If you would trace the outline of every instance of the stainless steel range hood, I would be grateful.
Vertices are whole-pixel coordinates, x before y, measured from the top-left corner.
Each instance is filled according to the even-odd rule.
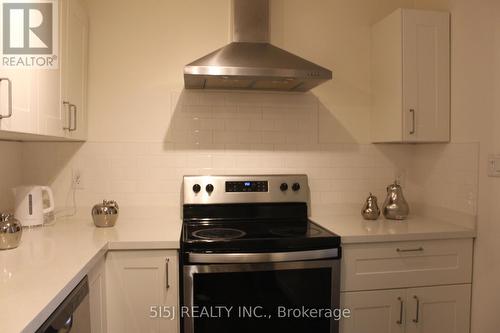
[[[269,0],[233,0],[233,42],[185,66],[184,71],[185,89],[231,89],[254,90],[294,91],[304,92],[332,78],[331,71],[286,51],[274,46],[269,43]]]

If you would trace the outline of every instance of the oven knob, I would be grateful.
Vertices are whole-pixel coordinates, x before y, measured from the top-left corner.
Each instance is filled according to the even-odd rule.
[[[284,192],[288,190],[288,184],[286,183],[282,183],[280,186],[280,190]]]
[[[212,193],[214,190],[214,186],[212,184],[208,184],[207,186],[206,184],[206,190],[208,193]]]
[[[300,190],[300,184],[298,183],[294,183],[292,186],[292,190],[295,191],[295,192]]]
[[[201,186],[198,184],[194,184],[192,188],[195,193],[199,193],[201,190]]]

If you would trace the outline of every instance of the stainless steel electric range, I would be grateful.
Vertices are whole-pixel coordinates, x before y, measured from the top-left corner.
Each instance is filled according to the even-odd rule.
[[[256,175],[250,176],[184,176],[183,229],[181,239],[181,324],[183,333],[240,333],[251,332],[326,333],[338,332],[338,324],[331,312],[339,308],[340,282],[340,237],[316,224],[308,219],[309,189],[307,175]]]

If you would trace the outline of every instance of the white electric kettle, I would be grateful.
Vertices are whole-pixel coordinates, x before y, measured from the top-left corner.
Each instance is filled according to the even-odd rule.
[[[45,186],[21,186],[13,189],[15,200],[15,217],[20,221],[22,225],[27,227],[43,225],[45,216],[50,213],[53,212],[55,207],[53,193],[49,187]],[[44,191],[47,195],[48,201],[48,207],[44,207]]]

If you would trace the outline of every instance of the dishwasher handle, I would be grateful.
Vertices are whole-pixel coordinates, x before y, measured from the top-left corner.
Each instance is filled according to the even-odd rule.
[[[71,330],[73,326],[73,314],[71,314],[65,322],[63,326],[61,328],[57,330],[57,333],[69,333]]]

